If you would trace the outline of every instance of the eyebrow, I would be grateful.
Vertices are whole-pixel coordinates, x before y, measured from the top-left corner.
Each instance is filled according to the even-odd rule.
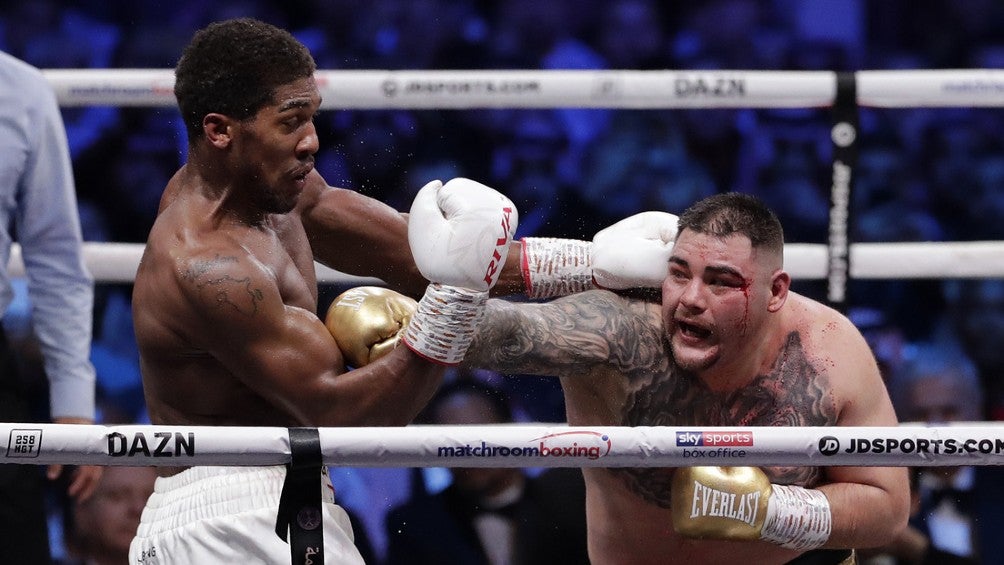
[[[278,109],[279,112],[284,112],[291,109],[307,107],[311,104],[310,99],[304,98],[299,99],[295,99],[287,101],[280,105]]]
[[[705,268],[705,270],[715,274],[726,275],[730,275],[745,279],[741,272],[732,267],[723,265],[710,265]],[[670,257],[669,263],[673,263],[683,267],[689,268],[689,264],[686,260],[676,257]]]

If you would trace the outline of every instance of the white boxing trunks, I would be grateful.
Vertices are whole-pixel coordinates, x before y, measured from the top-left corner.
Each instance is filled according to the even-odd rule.
[[[236,563],[241,565],[287,563],[291,560],[290,546],[276,535],[275,526],[280,496],[286,473],[285,466],[255,467],[221,467],[205,466],[191,468],[171,477],[161,477],[156,480],[154,492],[147,501],[136,536],[131,543],[128,562],[133,565],[154,565]],[[322,501],[325,564],[364,564],[363,560],[355,545],[349,518],[344,509],[334,503],[334,492],[326,473],[319,479]]]

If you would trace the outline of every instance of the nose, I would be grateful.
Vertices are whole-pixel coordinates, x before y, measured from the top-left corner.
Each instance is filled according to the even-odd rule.
[[[307,156],[316,154],[319,149],[319,141],[317,133],[316,127],[312,121],[306,127],[306,132],[303,138],[301,138],[296,148],[298,156]]]
[[[704,309],[705,301],[704,299],[703,286],[699,278],[691,278],[682,289],[679,300],[680,304],[689,309],[699,311]]]

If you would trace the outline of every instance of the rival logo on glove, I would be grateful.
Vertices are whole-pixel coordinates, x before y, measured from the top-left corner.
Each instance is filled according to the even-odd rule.
[[[762,493],[758,491],[742,494],[723,491],[712,488],[699,482],[695,482],[690,518],[709,517],[720,517],[739,521],[755,527],[759,508],[759,500]]]
[[[504,261],[504,256],[500,253],[500,249],[507,250],[508,245],[511,240],[511,223],[512,207],[506,207],[502,209],[503,216],[501,222],[503,236],[497,239],[495,248],[493,252],[491,260],[487,267],[483,281],[490,286],[493,286],[498,270],[502,265]]]

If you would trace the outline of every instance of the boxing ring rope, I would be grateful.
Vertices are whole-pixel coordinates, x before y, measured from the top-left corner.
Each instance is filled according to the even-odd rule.
[[[941,426],[905,425],[890,427],[578,427],[558,425],[417,425],[389,428],[317,428],[323,465],[344,467],[669,467],[698,465],[755,466],[923,466],[1004,465],[1004,426],[977,422]],[[281,465],[291,461],[289,429],[278,427],[211,427],[205,426],[26,424],[0,424],[0,437],[8,439],[0,463],[161,466],[222,465],[230,466]]]
[[[858,279],[961,278],[995,278],[1004,276],[1004,241],[984,241],[978,242],[868,243],[851,244],[851,277]],[[132,283],[144,248],[144,244],[86,242],[84,246],[84,259],[96,281],[107,283]],[[824,244],[785,244],[785,269],[799,280],[824,279],[828,274],[827,249]],[[380,279],[350,275],[315,263],[318,283],[363,285],[384,283]],[[26,275],[19,245],[13,244],[8,271],[14,277]]]
[[[570,107],[653,109],[688,108],[782,108],[831,107],[837,100],[841,75],[853,75],[855,102],[861,106],[893,108],[918,107],[1004,107],[1004,70],[944,70],[831,72],[827,71],[632,71],[574,70],[450,71],[320,70],[315,74],[323,99],[322,108],[375,109],[566,108]],[[851,243],[836,252],[846,274],[855,279],[956,278],[990,278],[1004,276],[1004,242]],[[141,107],[174,107],[172,69],[43,69],[62,106],[111,105]],[[85,245],[85,261],[98,282],[132,282],[142,251],[142,244],[92,243]],[[787,270],[801,279],[826,279],[834,273],[832,245],[788,243],[785,256]],[[317,264],[319,283],[378,284],[378,279],[352,276]],[[16,248],[9,264],[15,277],[25,272]]]
[[[572,108],[668,109],[673,108],[789,108],[826,107],[834,104],[837,88],[837,73],[826,71],[749,71],[741,70],[695,71],[551,70],[453,71],[318,70],[315,76],[323,99],[322,108],[365,109]],[[856,71],[858,105],[891,108],[924,107],[1004,107],[1004,70],[962,69],[958,70]],[[43,71],[55,91],[60,104],[66,107],[100,105],[147,107],[174,107],[176,103],[173,93],[173,69],[49,69]]]

